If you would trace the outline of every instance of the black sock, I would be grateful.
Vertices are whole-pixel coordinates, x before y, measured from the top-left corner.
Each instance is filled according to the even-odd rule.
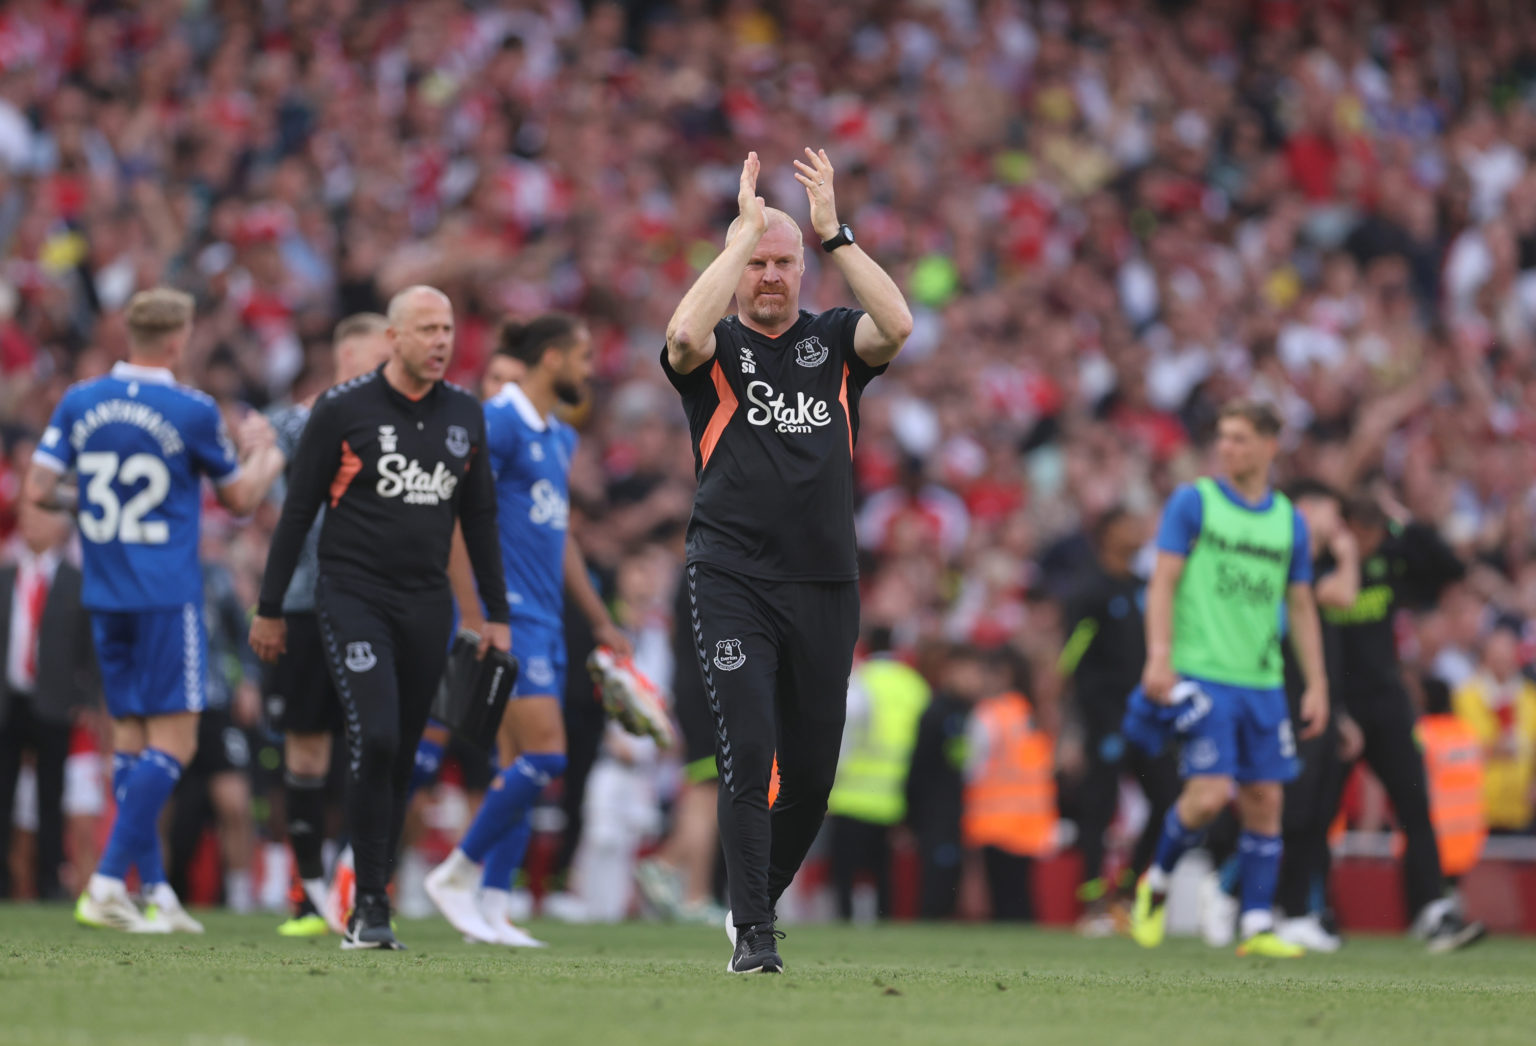
[[[305,881],[324,877],[322,850],[324,836],[323,827],[326,801],[324,776],[308,776],[285,773],[287,830],[299,877]]]

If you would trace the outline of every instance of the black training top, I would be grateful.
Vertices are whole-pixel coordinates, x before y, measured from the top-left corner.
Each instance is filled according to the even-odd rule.
[[[870,380],[887,368],[867,365],[854,351],[854,331],[862,311],[837,307],[817,315],[802,310],[796,323],[777,339],[746,328],[735,315],[721,320],[714,328],[716,347],[713,359],[683,376],[670,367],[664,348],[660,359],[668,378],[681,395],[688,416],[699,484],[687,533],[687,561],[708,564],[759,579],[807,581],[846,581],[858,578],[854,517],[853,448],[857,437],[860,395]]]
[[[1066,600],[1067,622],[1072,628],[1058,663],[1061,674],[1073,676],[1076,701],[1090,728],[1098,732],[1118,731],[1128,695],[1140,682],[1146,659],[1144,613],[1145,583],[1138,575],[1113,576],[1095,562],[1075,592]]]
[[[507,623],[509,616],[498,539],[494,483],[485,449],[484,413],[480,404],[467,390],[439,381],[420,400],[412,400],[388,384],[380,369],[329,390],[318,399],[290,464],[287,496],[270,551],[260,594],[259,615],[281,617],[283,597],[310,526],[323,503],[326,507],[319,545],[319,574],[403,592],[444,592],[448,585],[446,573],[455,519],[460,519],[488,620]]]
[[[1359,594],[1353,606],[1343,609],[1321,608],[1322,620],[1338,632],[1338,687],[1348,708],[1367,707],[1371,701],[1385,697],[1396,699],[1403,693],[1394,622],[1398,607],[1421,608],[1433,605],[1445,587],[1465,576],[1465,567],[1432,527],[1417,523],[1393,530],[1373,554],[1362,558]],[[1317,567],[1320,574],[1332,569],[1332,560],[1325,553]]]

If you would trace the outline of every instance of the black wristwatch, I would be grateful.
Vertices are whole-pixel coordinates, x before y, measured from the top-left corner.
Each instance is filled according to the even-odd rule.
[[[853,244],[855,239],[852,229],[845,223],[840,226],[836,235],[822,242],[822,247],[825,252],[830,253],[843,246]]]

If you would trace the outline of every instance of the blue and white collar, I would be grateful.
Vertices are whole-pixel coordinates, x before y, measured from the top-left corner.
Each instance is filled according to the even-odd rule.
[[[144,366],[127,362],[117,362],[112,367],[111,376],[120,380],[167,385],[176,385],[176,380],[169,368]]]
[[[517,382],[507,382],[497,397],[512,404],[527,425],[537,431],[546,431],[549,427],[549,418],[541,417],[537,409],[525,392]]]

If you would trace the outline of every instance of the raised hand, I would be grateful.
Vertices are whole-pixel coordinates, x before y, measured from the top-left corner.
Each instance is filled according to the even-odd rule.
[[[797,169],[795,177],[806,188],[810,209],[811,224],[817,235],[823,240],[832,239],[841,227],[836,214],[833,182],[834,170],[824,150],[814,151],[807,146],[804,151],[810,162],[795,160],[794,164]]]
[[[742,225],[741,231],[754,235],[762,233],[766,226],[765,200],[756,194],[756,186],[761,167],[757,152],[751,151],[744,163],[741,175],[738,202]]]

